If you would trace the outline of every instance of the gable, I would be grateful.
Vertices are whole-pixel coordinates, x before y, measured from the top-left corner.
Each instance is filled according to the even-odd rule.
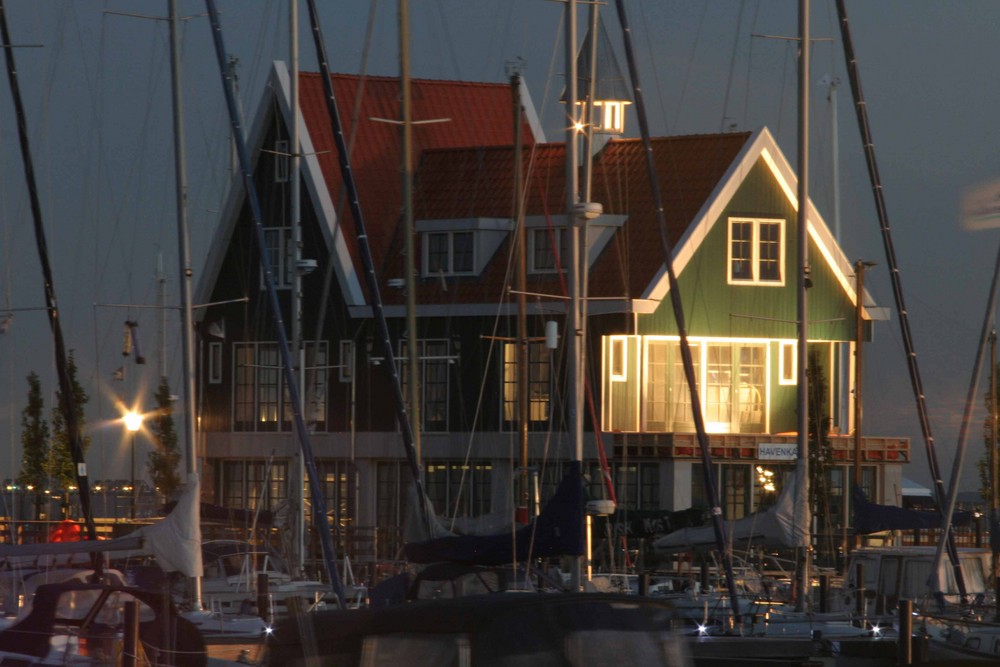
[[[681,290],[688,333],[692,335],[780,338],[794,338],[797,318],[796,282],[797,268],[797,208],[795,176],[765,128],[756,135],[722,181],[674,250],[674,266]],[[809,239],[808,253],[812,285],[807,296],[810,340],[853,340],[856,297],[852,267],[836,243],[818,212],[810,204],[808,220]],[[728,266],[730,220],[735,219],[780,221],[783,228],[782,284],[730,284]],[[677,333],[667,291],[667,272],[663,269],[648,293],[656,305],[652,316],[642,319],[641,329],[648,332]]]
[[[400,215],[401,197],[399,126],[379,120],[399,118],[399,78],[332,74],[331,80],[345,137],[353,141],[351,164],[376,268],[384,265],[392,248]],[[300,75],[300,103],[299,122],[302,155],[303,196],[316,211],[326,244],[332,254],[342,300],[349,306],[365,305],[366,297],[354,222],[343,193],[339,156],[334,142],[321,75],[304,71]],[[414,133],[414,154],[430,148],[475,145],[510,144],[513,133],[510,84],[412,80],[414,120],[444,120],[419,127]],[[239,174],[233,180],[220,224],[217,228],[197,289],[199,302],[206,302],[217,280],[246,196]],[[285,127],[290,126],[289,75],[284,63],[276,62],[247,139],[254,164],[259,159],[266,128],[275,121],[275,107]],[[540,126],[524,84],[521,97],[525,105],[525,141],[532,144]],[[354,128],[352,120],[357,98],[361,98]]]

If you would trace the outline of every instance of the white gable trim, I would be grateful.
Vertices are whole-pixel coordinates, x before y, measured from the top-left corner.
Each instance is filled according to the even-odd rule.
[[[673,264],[676,275],[680,276],[755,164],[760,157],[770,169],[793,209],[798,211],[797,188],[797,177],[766,126],[751,137],[687,229],[673,250]],[[852,264],[843,253],[822,217],[810,201],[807,213],[807,230],[823,259],[830,267],[845,293],[855,306],[857,302]],[[665,265],[658,272],[641,298],[661,302],[669,292],[669,283]],[[874,302],[866,290],[863,301],[866,306],[873,306]],[[863,316],[870,319],[872,315],[866,310]]]
[[[245,187],[242,171],[237,168],[232,175],[228,192],[219,222],[216,227],[205,258],[204,269],[197,282],[194,299],[195,304],[205,304],[211,301],[213,291],[217,283],[246,195]],[[260,149],[270,117],[270,105],[266,103],[270,94],[270,85],[265,88],[263,97],[249,131],[245,136],[252,168],[256,170],[256,165],[260,155]],[[195,308],[195,319],[201,321],[206,311],[201,308]]]
[[[520,77],[520,82],[519,89],[522,108],[531,130],[536,144],[546,143],[544,131],[532,99],[524,77]]]
[[[315,209],[326,244],[336,271],[343,298],[348,306],[365,304],[363,290],[337,218],[336,211],[322,173],[308,127],[300,110],[298,111],[298,123],[302,156],[301,171],[305,185]],[[273,66],[272,80],[276,82],[277,99],[286,127],[291,127],[290,75],[284,61],[274,61]]]

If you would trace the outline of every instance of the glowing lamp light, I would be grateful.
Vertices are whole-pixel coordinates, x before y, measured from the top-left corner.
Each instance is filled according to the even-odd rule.
[[[577,58],[577,98],[574,103],[580,107],[587,101],[590,85],[590,75],[594,77],[593,85],[594,97],[586,121],[592,124],[595,133],[621,136],[625,130],[626,107],[631,104],[629,88],[619,66],[603,20],[598,18],[597,35],[589,30]],[[592,47],[596,37],[596,50]],[[591,59],[592,54],[595,59],[592,67]],[[562,101],[566,102],[565,92]]]
[[[133,411],[129,411],[123,416],[123,420],[128,431],[133,432],[138,431],[141,427],[143,420],[142,414]]]
[[[761,485],[764,491],[770,492],[774,492],[776,488],[774,480],[774,471],[765,468],[761,466],[756,466],[756,472],[758,476],[758,481]]]

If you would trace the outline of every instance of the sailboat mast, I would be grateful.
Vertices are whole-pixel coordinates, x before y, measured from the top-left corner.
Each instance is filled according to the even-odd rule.
[[[798,319],[797,372],[798,390],[797,394],[798,468],[797,480],[799,493],[796,504],[796,523],[805,527],[805,534],[810,536],[806,543],[797,545],[804,549],[801,561],[800,576],[797,583],[796,609],[800,611],[806,610],[809,587],[809,572],[811,556],[811,515],[809,505],[808,360],[808,322],[806,284],[809,279],[808,242],[808,224],[807,220],[809,183],[809,101],[808,86],[810,66],[810,47],[809,0],[799,0],[799,28],[800,38],[799,71],[798,164],[797,262],[798,270],[796,278],[797,290],[796,298]]]
[[[183,373],[182,378],[184,405],[185,458],[188,483],[197,483],[198,468],[196,446],[196,409],[195,366],[193,332],[192,291],[193,272],[192,268],[187,211],[187,186],[181,77],[179,20],[176,0],[168,0],[173,111],[177,220],[182,332]],[[202,609],[202,589],[200,576],[192,580],[192,607],[197,610]]]
[[[569,343],[567,362],[567,379],[570,397],[568,415],[574,462],[583,462],[582,371],[581,365],[582,341],[581,336],[580,231],[576,211],[578,204],[578,147],[577,142],[580,124],[576,102],[577,98],[577,67],[576,60],[577,0],[567,0],[565,21],[566,105],[569,116],[565,137],[566,165],[566,225],[569,236],[568,289],[570,299],[566,330],[566,338]],[[570,572],[570,589],[577,592],[581,585],[581,563],[579,558],[574,558]]]
[[[844,0],[836,0],[837,12],[849,81],[851,87],[858,125],[864,151],[887,263],[911,385],[916,403],[918,417],[924,441],[929,470],[933,480],[935,498],[939,511],[943,511],[945,500],[945,490],[935,450],[935,441],[932,431],[910,326],[908,312],[903,295],[899,266],[895,254],[887,208],[874,150],[874,141],[868,120],[867,107],[862,90],[860,74]],[[960,591],[966,591],[953,534],[949,533],[947,548]]]
[[[646,169],[650,182],[654,210],[659,228],[668,282],[668,293],[678,332],[680,351],[686,384],[690,393],[692,411],[702,462],[705,487],[711,507],[711,520],[718,553],[722,564],[734,619],[739,621],[741,617],[740,604],[734,576],[730,543],[723,522],[724,518],[711,456],[708,438],[698,392],[698,387],[682,304],[679,285],[673,262],[673,252],[667,232],[667,224],[662,196],[653,156],[648,119],[631,34],[632,34],[623,0],[616,0],[616,7],[623,38],[645,157]]]
[[[520,449],[520,483],[516,519],[519,523],[527,523],[529,518],[530,481],[528,468],[529,460],[528,440],[530,411],[529,394],[529,346],[526,321],[527,317],[526,299],[527,281],[527,232],[525,228],[522,187],[522,116],[520,91],[521,81],[520,72],[515,69],[510,80],[513,108],[514,138],[513,208],[515,219],[516,240],[517,328],[516,350],[517,374],[517,413]]]
[[[997,332],[994,324],[990,336],[990,425],[991,429],[990,450],[990,522],[992,577],[995,592],[1000,592],[1000,554],[994,546],[998,537],[996,532],[1000,521],[1000,490],[997,485],[1000,478],[1000,457],[997,450],[998,438],[997,409],[998,409],[996,363]],[[1000,621],[1000,607],[996,607],[994,621]]]
[[[306,369],[302,328],[303,305],[302,274],[299,268],[302,262],[301,200],[300,193],[300,148],[298,115],[299,107],[299,73],[298,0],[289,0],[290,91],[291,120],[289,149],[290,221],[294,258],[292,292],[292,350],[298,370],[299,394],[301,402],[300,409],[305,410],[306,402],[306,389],[304,381]],[[295,515],[294,566],[296,574],[300,575],[304,572],[305,554],[305,468],[301,455],[297,454],[295,458],[294,491]]]
[[[278,348],[285,384],[292,407],[294,426],[308,476],[313,519],[316,533],[321,545],[327,571],[340,607],[344,607],[344,591],[336,561],[336,555],[331,535],[332,531],[327,513],[327,502],[320,485],[309,436],[301,408],[300,394],[276,288],[274,275],[267,249],[260,204],[230,74],[226,64],[226,52],[221,30],[218,11],[214,0],[205,0],[210,20],[216,54],[249,206],[255,232],[256,244],[270,308],[278,341]]]
[[[406,314],[408,381],[410,411],[417,462],[421,463],[421,426],[422,420],[420,394],[419,349],[416,315],[416,288],[414,226],[412,203],[413,164],[409,37],[409,19],[408,0],[399,0],[398,8],[399,32],[399,53],[401,96],[401,143],[402,205],[404,221],[405,251]]]

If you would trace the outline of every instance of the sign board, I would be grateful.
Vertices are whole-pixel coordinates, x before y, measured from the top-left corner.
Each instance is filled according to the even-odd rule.
[[[785,461],[793,461],[798,459],[798,447],[797,443],[759,443],[757,457],[760,460]]]

